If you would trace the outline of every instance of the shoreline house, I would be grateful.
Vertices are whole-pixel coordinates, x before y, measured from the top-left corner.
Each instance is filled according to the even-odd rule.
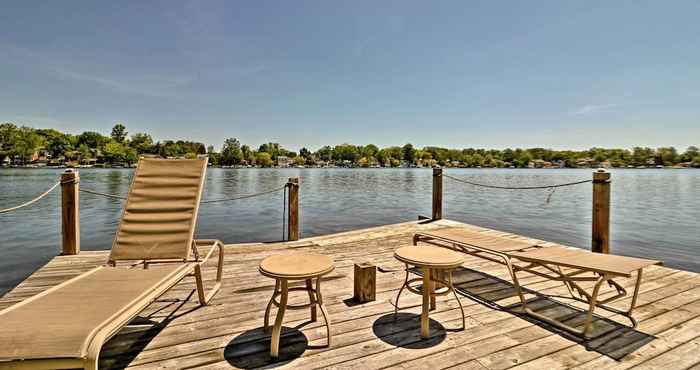
[[[292,167],[291,166],[293,162],[292,159],[286,156],[280,156],[282,155],[278,156],[277,157],[277,167],[284,168]]]

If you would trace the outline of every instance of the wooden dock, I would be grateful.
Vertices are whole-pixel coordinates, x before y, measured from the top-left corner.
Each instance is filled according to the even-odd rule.
[[[143,312],[134,324],[147,324],[124,328],[105,345],[100,356],[100,368],[300,368],[373,369],[377,368],[544,369],[574,368],[581,369],[619,369],[635,367],[675,369],[700,368],[700,274],[656,266],[646,270],[635,316],[640,322],[636,329],[631,329],[624,318],[602,310],[597,311],[596,329],[605,334],[585,342],[517,313],[517,298],[503,266],[470,256],[455,278],[467,314],[466,331],[455,331],[461,324],[460,311],[453,297],[438,297],[437,309],[431,313],[431,339],[420,339],[420,297],[409,294],[402,295],[401,307],[408,307],[394,320],[392,303],[403,280],[403,265],[393,258],[393,249],[410,243],[413,232],[458,225],[478,229],[478,227],[442,220],[428,223],[412,222],[304,239],[288,243],[229,245],[226,249],[223,289],[207,307],[197,307],[193,279],[186,279]],[[256,268],[263,257],[288,250],[311,251],[332,256],[338,268],[325,279],[322,290],[332,320],[333,346],[326,349],[324,321],[308,322],[308,310],[288,311],[285,317],[280,359],[272,363],[269,354],[269,333],[261,330],[265,307],[274,287],[274,281],[261,276]],[[108,252],[83,252],[78,255],[56,257],[0,299],[0,310],[105,262]],[[564,285],[532,275],[521,279],[526,287],[544,294],[533,305],[546,314],[574,320],[583,313],[577,304],[565,305],[550,297],[567,295]],[[361,304],[353,303],[353,264],[368,261],[378,266],[376,301]],[[520,239],[531,239],[494,230],[484,232]],[[300,303],[308,298],[305,294],[290,299],[290,303]],[[630,288],[635,281],[621,281]],[[630,300],[622,300],[618,305],[628,304]]]

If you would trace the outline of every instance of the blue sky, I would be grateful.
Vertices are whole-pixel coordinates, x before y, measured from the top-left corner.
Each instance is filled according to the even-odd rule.
[[[21,1],[4,1],[0,17],[0,120],[74,132],[93,129],[107,134],[115,122],[123,122],[131,133],[147,131],[157,139],[192,139],[219,147],[225,137],[235,137],[254,146],[272,140],[292,149],[347,142],[385,146],[403,144],[498,148],[513,147],[588,148],[674,145],[681,149],[700,142],[700,1],[316,1],[183,1]]]

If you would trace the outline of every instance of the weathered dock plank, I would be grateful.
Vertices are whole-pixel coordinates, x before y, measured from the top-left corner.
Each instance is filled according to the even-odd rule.
[[[530,241],[534,239],[447,220],[425,223],[410,222],[311,238],[285,243],[230,245],[226,247],[223,288],[208,307],[197,307],[193,281],[185,280],[147,308],[138,320],[154,325],[123,328],[102,350],[100,363],[102,368],[266,368],[277,367],[294,369],[327,368],[347,369],[414,368],[505,369],[511,368],[546,369],[580,368],[585,369],[624,369],[638,366],[652,368],[662,366],[669,369],[700,366],[700,275],[658,266],[648,268],[641,288],[636,315],[640,325],[633,330],[614,322],[628,323],[620,315],[598,310],[597,327],[608,332],[598,338],[585,342],[555,330],[542,323],[516,315],[518,301],[506,270],[502,265],[469,256],[462,270],[455,274],[456,286],[486,301],[488,305],[461,296],[467,318],[466,331],[453,331],[462,323],[457,301],[452,296],[438,298],[437,310],[430,312],[433,328],[430,339],[421,339],[419,331],[421,298],[410,294],[402,295],[400,316],[393,320],[393,301],[403,280],[402,264],[393,258],[393,251],[401,245],[410,244],[413,232],[458,225],[489,234]],[[260,276],[256,266],[265,257],[288,250],[322,253],[333,257],[338,268],[323,283],[324,299],[332,320],[333,347],[325,347],[325,329],[322,322],[308,322],[308,310],[286,312],[280,362],[272,362],[268,354],[270,333],[261,331],[264,310],[275,282]],[[108,252],[83,252],[79,255],[56,257],[0,299],[0,309],[21,301],[105,262]],[[378,267],[376,278],[376,300],[362,304],[352,302],[354,262],[370,261]],[[554,300],[540,299],[532,304],[538,311],[576,323],[580,321],[580,303],[563,305]],[[521,281],[527,287],[549,296],[567,295],[563,284],[532,275],[523,275]],[[290,296],[290,303],[302,303],[308,296]],[[212,281],[214,268],[205,268],[205,280]],[[625,288],[632,289],[634,281],[620,281]],[[614,304],[619,308],[630,302],[628,298]],[[548,247],[557,244],[537,240]],[[601,299],[613,293],[605,292]]]

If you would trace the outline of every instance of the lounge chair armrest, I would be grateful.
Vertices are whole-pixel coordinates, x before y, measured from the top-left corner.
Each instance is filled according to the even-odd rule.
[[[205,246],[209,245],[213,246],[217,244],[222,244],[223,246],[223,242],[217,239],[195,239],[194,241],[195,245],[200,246]]]

